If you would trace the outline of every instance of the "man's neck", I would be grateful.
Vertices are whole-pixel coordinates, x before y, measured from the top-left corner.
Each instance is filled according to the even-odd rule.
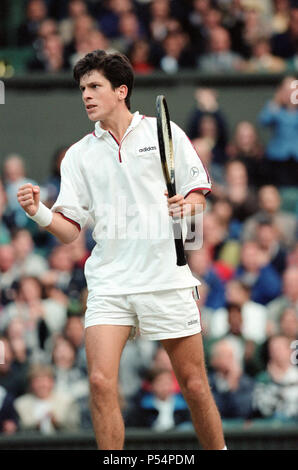
[[[126,108],[119,112],[114,116],[110,116],[106,121],[100,121],[100,125],[102,129],[110,131],[117,140],[118,142],[122,142],[121,141],[131,123],[133,118],[133,114]]]

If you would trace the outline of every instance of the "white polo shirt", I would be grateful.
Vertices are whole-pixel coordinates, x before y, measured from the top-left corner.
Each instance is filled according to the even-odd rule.
[[[136,112],[121,142],[117,142],[110,132],[102,129],[98,121],[95,125],[95,131],[70,147],[62,161],[61,170],[61,190],[52,210],[59,212],[83,228],[90,216],[94,223],[93,238],[97,243],[85,265],[85,274],[90,298],[94,295],[119,295],[198,286],[199,282],[192,274],[188,265],[177,267],[175,248],[171,230],[171,218],[168,213],[167,200],[164,194],[166,187],[160,161],[156,122],[155,118],[143,116]],[[176,124],[171,123],[175,156],[176,192],[185,196],[194,190],[210,191],[211,187],[209,176],[187,136]]]

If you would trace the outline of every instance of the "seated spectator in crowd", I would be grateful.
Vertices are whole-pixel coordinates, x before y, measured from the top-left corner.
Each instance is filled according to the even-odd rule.
[[[235,277],[246,284],[251,287],[251,299],[255,302],[266,305],[280,294],[281,290],[281,279],[277,272],[271,265],[267,256],[261,249],[257,242],[249,241],[242,244],[241,255],[241,261],[235,273]]]
[[[255,238],[261,249],[267,256],[272,267],[276,270],[279,275],[283,275],[282,274],[286,267],[286,263],[287,253],[286,249],[280,241],[280,235],[278,229],[275,225],[270,218],[265,218],[259,221],[256,230],[256,238]]]
[[[168,33],[168,23],[171,17],[171,9],[170,0],[153,0],[150,2],[149,23],[149,31],[150,37],[153,42],[161,43],[164,40]]]
[[[1,346],[1,353],[4,353],[4,363],[0,363],[0,385],[14,398],[15,398],[25,393],[26,388],[27,384],[27,379],[28,363],[22,363],[17,361],[14,356],[9,340],[4,336],[0,336]]]
[[[278,335],[270,338],[268,342],[269,361],[265,371],[260,373],[256,378],[256,385],[254,393],[253,404],[255,412],[255,416],[286,422],[292,421],[297,422],[298,414],[298,367],[291,363],[291,356],[294,352],[291,348],[289,339],[283,336]]]
[[[160,60],[159,66],[161,70],[167,73],[174,73],[183,68],[189,68],[193,67],[195,63],[195,59],[194,54],[191,48],[188,34],[181,30],[177,30],[172,32],[168,32],[165,38],[162,43],[163,52],[162,56]]]
[[[133,4],[131,0],[108,0],[106,3],[106,11],[98,18],[99,22],[100,29],[104,34],[107,38],[111,39],[116,38],[119,34],[119,22],[121,15],[133,11]]]
[[[26,173],[24,161],[22,157],[16,154],[10,154],[4,158],[3,173],[4,186],[7,198],[7,202],[5,215],[9,228],[19,227],[22,228],[31,225],[28,218],[18,203],[17,194],[19,187],[25,184],[30,183],[34,185],[37,184],[34,180],[26,177]]]
[[[228,138],[228,125],[225,117],[219,108],[217,92],[215,90],[206,88],[198,88],[195,92],[196,107],[190,114],[188,122],[188,135],[190,139],[193,139],[200,136],[199,131],[201,119],[206,115],[214,118],[216,122],[216,136],[217,134],[216,146],[223,152],[226,146]],[[223,163],[221,158],[219,162],[214,155],[214,163]]]
[[[297,313],[298,307],[298,266],[289,266],[285,271],[283,275],[282,290],[281,295],[274,299],[268,304],[268,308],[269,320],[272,322],[276,329],[279,322],[282,314],[286,308],[293,308]]]
[[[232,219],[238,222],[240,228],[242,224],[247,218],[255,213],[257,209],[257,200],[249,185],[248,175],[245,164],[237,160],[232,160],[227,163],[225,167],[225,180],[223,185],[217,184],[214,188],[213,192],[215,197],[226,197],[231,204],[233,210]]]
[[[0,179],[0,245],[7,244],[9,244],[11,238],[10,236],[10,232],[7,225],[4,217],[3,216],[6,209],[6,205],[7,201],[6,195],[3,184],[2,183]]]
[[[135,339],[127,342],[122,354],[121,359],[119,373],[119,380],[121,389],[126,403],[129,406],[134,397],[141,388],[144,379],[145,373],[155,357],[158,347],[157,343],[144,339],[137,332]],[[162,354],[166,353],[165,350]]]
[[[212,205],[212,212],[218,220],[220,225],[225,228],[228,240],[230,241],[230,243],[234,240],[239,240],[241,233],[241,226],[237,220],[233,219],[233,207],[231,203],[228,198],[223,196],[215,199]],[[237,264],[239,260],[239,254],[237,258]],[[236,245],[239,246],[239,243]]]
[[[90,47],[89,40],[90,34],[94,31],[98,31],[98,25],[95,19],[91,15],[87,14],[84,14],[79,16],[74,19],[73,34],[73,38],[71,42],[65,47],[65,52],[67,59],[71,66],[73,66],[76,60],[80,58],[85,52],[85,54],[90,51]]]
[[[191,423],[190,414],[186,403],[181,393],[174,393],[173,384],[171,371],[164,369],[156,369],[148,372],[150,386],[150,390],[139,394],[136,398],[135,403],[129,411],[126,420],[127,426],[140,427],[144,427],[152,429],[156,431],[165,431],[180,426]]]
[[[40,255],[34,252],[34,243],[31,235],[29,231],[25,229],[18,229],[13,232],[12,241],[11,243],[14,250],[15,256],[15,269],[18,279],[24,276],[28,276],[39,277],[43,275],[48,269],[48,264],[46,260]]]
[[[236,240],[231,240],[228,235],[228,226],[214,211],[210,211],[204,214],[203,229],[204,245],[209,251],[217,274],[220,278],[224,282],[230,279],[234,274],[234,270],[238,265],[240,258],[240,243]]]
[[[60,331],[63,327],[66,319],[66,308],[56,300],[48,298],[42,299],[43,294],[42,285],[39,279],[32,277],[22,277],[18,284],[16,301],[7,305],[4,310],[1,319],[1,326],[2,330],[6,329],[13,318],[18,317],[24,320],[26,331],[26,342],[30,350],[38,352],[44,349],[44,342],[50,334]]]
[[[144,29],[137,15],[133,12],[128,12],[121,15],[119,21],[118,29],[119,33],[118,37],[114,39],[111,43],[112,47],[118,51],[122,53],[127,54],[129,50],[135,42],[143,38],[144,36]]]
[[[66,18],[62,19],[59,23],[59,31],[64,44],[66,45],[70,44],[73,39],[74,33],[74,24],[77,18],[84,15],[88,15],[88,8],[85,0],[69,0],[68,5],[68,14]]]
[[[212,259],[208,250],[204,245],[199,250],[195,250],[189,251],[188,256],[188,263],[191,270],[194,276],[203,281],[208,285],[208,294],[207,299],[205,305],[212,309],[217,309],[223,307],[225,303],[225,293],[224,284],[216,272],[216,270],[212,262]]]
[[[270,127],[273,134],[266,148],[266,156],[268,177],[272,183],[278,186],[297,186],[298,162],[297,131],[298,127],[298,106],[292,98],[293,92],[293,83],[297,78],[288,76],[283,79],[281,84],[278,88],[273,99],[265,105],[260,114],[259,119],[262,126]],[[297,33],[298,31],[298,7],[297,9]]]
[[[286,337],[292,342],[297,340],[298,338],[298,317],[297,313],[294,308],[285,308],[280,317],[278,333]]]
[[[44,39],[42,43],[42,47],[40,52],[37,57],[28,62],[28,70],[33,71],[43,71],[51,73],[56,73],[66,71],[70,68],[69,63],[67,59],[63,43],[61,38],[59,34],[52,34]]]
[[[211,159],[213,172],[215,170],[215,166],[220,168],[217,169],[218,173],[222,170],[222,166],[226,159],[225,151],[220,143],[220,139],[218,133],[218,126],[216,118],[211,114],[207,114],[203,115],[199,121],[198,126],[197,134],[199,138],[203,139],[208,142],[211,153]]]
[[[212,369],[208,375],[209,382],[220,414],[223,419],[239,418],[246,419],[252,417],[252,401],[254,385],[253,379],[244,373],[235,353],[233,346],[226,338],[217,342],[213,347],[211,355],[211,363]]]
[[[135,72],[135,73],[140,74],[150,74],[155,69],[151,61],[150,43],[146,40],[140,39],[133,43],[128,52],[128,56]]]
[[[208,43],[208,52],[200,57],[198,63],[199,70],[206,72],[217,73],[231,71],[240,71],[244,66],[244,62],[241,56],[231,50],[231,39],[228,31],[222,27],[217,27],[211,31]]]
[[[76,352],[75,348],[70,341],[61,335],[58,335],[54,340],[52,355],[52,361],[55,379],[55,391],[63,393],[72,398],[79,408],[80,416],[80,422],[84,428],[92,428],[91,417],[89,409],[89,387],[86,372],[78,367],[75,362],[76,360]]]
[[[27,342],[26,333],[26,327],[24,319],[18,317],[14,317],[9,323],[4,333],[5,337],[8,339],[15,361],[19,364],[23,364],[25,365],[33,360],[40,359],[33,355],[29,349]]]
[[[240,121],[237,125],[232,140],[226,150],[229,159],[241,161],[245,166],[247,171],[249,187],[257,187],[261,186],[263,181],[261,172],[263,155],[264,151],[255,127],[251,122],[245,121]]]
[[[63,331],[63,334],[65,337],[72,345],[75,350],[75,357],[76,355],[75,362],[76,366],[83,370],[87,373],[87,365],[85,348],[84,341],[84,318],[78,315],[72,315],[67,318]]]
[[[43,278],[44,281],[47,282],[45,278],[51,279],[53,284],[59,289],[67,295],[69,286],[72,276],[72,271],[74,267],[74,261],[69,246],[65,245],[57,245],[52,251],[49,258],[49,262],[50,270]]]
[[[286,62],[281,57],[275,56],[272,53],[271,44],[269,39],[265,38],[258,38],[252,46],[252,56],[248,61],[245,68],[248,72],[259,73],[257,72],[280,73],[286,70]]]
[[[52,159],[51,172],[49,176],[43,185],[45,189],[46,193],[46,201],[44,202],[48,207],[52,207],[58,196],[59,195],[61,179],[60,170],[61,163],[64,157],[68,147],[63,146],[55,151]]]
[[[28,0],[26,7],[26,17],[24,22],[19,26],[17,34],[18,40],[18,46],[23,47],[32,45],[37,38],[39,25],[47,16],[47,8],[45,0]]]
[[[13,400],[13,396],[7,392],[5,388],[0,385],[0,435],[12,435],[17,431],[18,427],[18,416],[14,406]]]
[[[249,341],[260,344],[264,342],[266,338],[267,318],[267,311],[265,307],[251,300],[251,289],[245,284],[237,280],[230,280],[226,286],[226,299],[227,303],[225,308],[218,309],[213,314],[209,316],[208,329],[208,336],[211,338],[217,338],[228,335],[232,333],[234,337],[240,335],[245,341]],[[234,306],[239,306],[241,314],[235,310]],[[242,357],[244,353],[244,349],[242,347]],[[232,305],[231,309],[227,308]]]
[[[242,233],[243,240],[249,240],[254,239],[257,225],[259,221],[269,217],[277,228],[280,234],[280,241],[288,248],[295,244],[297,223],[295,216],[291,214],[281,210],[281,198],[277,188],[272,185],[263,185],[258,192],[258,211],[246,220],[243,229],[243,235]]]
[[[15,265],[15,253],[13,248],[9,243],[4,245],[0,245],[0,304],[4,306],[14,300],[16,295],[15,288],[14,284],[17,276]]]
[[[209,37],[208,32],[205,21],[206,17],[210,11],[212,6],[211,4],[211,0],[194,0],[192,3],[192,9],[188,16],[188,28],[190,31],[191,38],[196,47],[197,54],[201,55],[207,51],[207,45]]]
[[[44,434],[51,434],[59,430],[68,430],[72,431],[78,429],[79,423],[79,411],[77,406],[73,399],[68,393],[55,391],[55,382],[53,370],[50,366],[37,364],[32,366],[29,372],[29,392],[21,396],[15,400],[15,407],[18,413],[20,420],[20,428],[23,430],[38,430]]]
[[[290,0],[273,0],[273,14],[271,20],[271,24],[272,32],[276,34],[281,34],[286,32],[288,28],[290,20]]]
[[[293,57],[297,52],[298,28],[298,7],[296,4],[290,11],[290,16],[288,29],[284,32],[277,34],[273,35],[272,40],[272,50],[274,55],[287,59]]]
[[[254,1],[249,0],[247,1],[242,1],[243,6],[244,10],[243,15],[243,24],[241,34],[241,47],[242,53],[246,59],[247,58],[251,57],[252,53],[253,45],[261,38],[269,38],[271,34],[271,27],[267,17],[264,13],[264,2]]]

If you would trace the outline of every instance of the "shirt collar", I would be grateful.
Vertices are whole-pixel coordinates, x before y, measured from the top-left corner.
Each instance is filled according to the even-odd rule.
[[[137,110],[133,115],[133,119],[132,119],[131,123],[126,132],[136,127],[140,122],[143,118],[145,116],[141,115]],[[95,124],[95,136],[99,138],[103,136],[105,133],[109,132],[109,131],[102,129],[98,120]]]

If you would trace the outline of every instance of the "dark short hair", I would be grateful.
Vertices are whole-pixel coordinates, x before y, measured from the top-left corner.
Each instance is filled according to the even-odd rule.
[[[103,50],[96,50],[87,54],[75,64],[73,74],[75,81],[79,84],[82,77],[86,74],[90,73],[95,70],[100,71],[104,76],[110,82],[113,89],[120,87],[122,85],[127,85],[128,91],[125,101],[127,108],[130,109],[130,98],[134,82],[134,74],[132,66],[128,59],[124,54],[118,53],[108,53]]]

